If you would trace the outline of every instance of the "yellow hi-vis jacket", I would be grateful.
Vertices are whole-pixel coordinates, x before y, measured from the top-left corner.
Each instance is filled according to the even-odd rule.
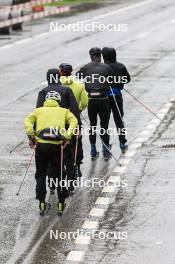
[[[58,102],[54,100],[46,100],[43,107],[37,108],[26,117],[24,121],[25,130],[27,135],[31,136],[35,135],[37,142],[42,143],[61,144],[62,142],[63,141],[44,140],[36,136],[42,131],[47,128],[52,128],[60,130],[61,128],[61,136],[62,134],[65,139],[71,139],[72,136],[75,128],[77,127],[78,123],[77,119],[76,118],[68,109],[59,107]],[[67,124],[69,126],[67,130],[64,129]],[[33,130],[34,125],[36,127],[36,131]]]
[[[73,76],[61,76],[60,80],[62,84],[63,84],[71,89],[75,97],[79,107],[79,110],[82,111],[88,106],[88,101],[89,101],[87,92],[86,91],[84,85],[77,80],[75,80]]]

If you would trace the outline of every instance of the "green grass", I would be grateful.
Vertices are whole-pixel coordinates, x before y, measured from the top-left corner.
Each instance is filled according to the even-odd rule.
[[[56,1],[54,2],[55,3],[45,4],[45,6],[63,6],[68,5],[72,4],[70,5],[74,4],[79,3],[77,4],[82,3],[96,2],[96,0],[63,0],[61,1]]]

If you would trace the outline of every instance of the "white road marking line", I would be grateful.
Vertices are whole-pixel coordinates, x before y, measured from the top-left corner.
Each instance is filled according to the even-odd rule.
[[[144,128],[146,129],[144,130],[155,130],[156,126],[155,124],[151,124],[150,126],[150,124]]]
[[[174,104],[172,103],[173,102],[169,102],[165,104],[164,107],[165,108],[169,108]],[[174,97],[172,98],[171,99],[170,101],[173,99],[174,98],[175,101],[175,97]]]
[[[130,158],[134,156],[136,154],[136,150],[129,150],[125,153],[125,157],[128,157],[126,158],[130,157]]]
[[[98,197],[95,203],[95,204],[100,205],[109,205],[111,201],[112,200],[108,197]]]
[[[85,251],[70,251],[66,258],[66,260],[71,261],[77,262],[82,261],[83,261],[85,255]]]
[[[102,193],[114,193],[116,191],[116,187],[114,186],[106,186],[102,189]]]
[[[135,154],[136,150],[140,148],[143,145],[139,143],[137,143],[138,141],[145,142],[146,142],[147,138],[148,137],[140,137],[135,140],[134,143],[131,144],[130,149],[134,149],[134,151],[132,151],[128,150],[132,153],[130,153],[131,157]],[[158,125],[160,125],[161,121],[156,118],[155,118],[151,120],[151,125],[149,121],[149,124],[146,126],[152,129],[152,131],[151,132],[144,129],[140,134],[143,135],[145,131],[146,132],[149,132],[149,136],[152,132],[152,135],[156,129]],[[107,208],[105,209],[96,208],[92,208],[89,214],[90,216],[94,216],[103,217]],[[110,198],[106,197],[98,197],[95,203],[101,205],[101,204],[105,204],[107,203],[109,205]],[[120,176],[110,176],[108,181],[113,182],[119,181],[120,180]],[[114,170],[114,172],[118,172],[122,174],[126,169],[126,167],[116,167]],[[95,225],[98,225],[98,223],[93,224],[94,221],[91,222],[87,220],[83,225],[84,226],[91,226],[91,223],[92,223],[93,227]],[[124,162],[129,164],[132,159],[133,158],[129,159],[125,158],[127,159],[120,159],[120,163]],[[87,238],[87,241],[83,241],[82,243],[81,239],[79,244],[89,244],[90,242],[89,238]],[[82,257],[77,256],[80,260],[81,262],[84,257],[86,251],[82,252],[81,250],[82,254]],[[112,187],[114,190],[114,186],[111,186],[103,188],[102,193]],[[165,105],[159,112],[160,115],[161,113],[162,112],[160,111],[165,110]],[[166,106],[166,113],[164,114],[164,118],[166,116],[168,108]],[[75,262],[74,254],[72,258]],[[169,104],[169,108],[170,108],[172,104]],[[71,255],[71,252],[75,252],[76,251],[71,251],[70,253]],[[116,190],[116,186],[115,184],[115,188]],[[105,199],[108,198],[109,200]],[[154,131],[153,128],[154,128],[155,128]]]
[[[167,23],[170,24],[174,24],[175,23],[175,19],[171,20]]]
[[[141,143],[145,142],[146,138],[147,137],[138,137],[140,138],[136,138],[135,140],[136,144],[137,142]]]
[[[131,158],[125,158],[127,159],[124,158],[120,160],[120,163],[123,165],[127,165],[131,162]]]
[[[105,209],[97,208],[94,207],[94,209],[93,207],[89,213],[90,217],[91,216],[102,218],[104,215],[106,210]]]
[[[115,184],[118,183],[120,184],[121,178],[121,176],[110,176],[108,180],[108,182],[115,183]]]
[[[136,150],[140,148],[142,145],[141,143],[132,143],[129,147],[129,149],[136,149]]]
[[[102,15],[92,17],[92,18],[80,21],[79,22],[79,23],[83,23],[95,20],[102,19],[106,17],[114,15],[130,10],[134,9],[138,7],[143,6],[150,3],[157,1],[159,0],[146,0],[140,3],[137,3],[129,6],[112,11]],[[36,35],[31,38],[26,38],[28,39],[26,42],[24,38],[23,42],[24,41],[23,43],[27,42],[27,41],[32,40],[38,36],[38,38],[41,37],[48,35],[52,32],[48,31],[48,32],[41,33],[38,35]],[[15,42],[9,47],[13,47],[15,46],[17,42]],[[7,46],[6,44],[5,46],[1,47],[0,46],[0,50]],[[76,23],[74,23],[69,24],[72,25]]]
[[[156,118],[154,119],[152,119],[149,124],[152,125],[150,124],[155,124],[157,126],[159,123],[160,125],[160,120]]]
[[[125,172],[126,168],[127,167],[122,166],[124,167],[116,167],[113,171],[113,172],[117,172],[122,174],[123,173]]]
[[[74,242],[76,244],[86,245],[90,244],[91,240],[91,236],[89,235],[81,235],[77,237]]]
[[[141,2],[125,7],[123,7],[123,8],[112,11],[105,14],[94,17],[93,19],[100,19],[110,16],[118,14],[129,10],[134,9],[141,6],[151,3],[155,1],[158,1],[156,0],[147,0],[145,1],[144,1],[140,3]]]
[[[14,46],[12,45],[14,44],[8,44],[6,45],[5,45],[1,47],[0,48],[1,50],[6,49]]]
[[[49,32],[45,32],[37,35],[34,35],[33,38],[38,38],[48,35]]]
[[[99,225],[99,221],[85,220],[85,221],[82,226],[82,228],[87,229],[98,229]]]
[[[160,113],[160,112],[156,115],[161,119],[163,119],[165,115],[165,113]]]
[[[150,32],[147,32],[143,33],[137,36],[137,38],[141,39],[144,38],[150,34]]]
[[[152,135],[152,131],[150,130],[145,129],[145,130],[139,135],[144,136]]]
[[[15,45],[22,44],[31,40],[33,38],[30,37],[28,38],[26,38],[15,42]],[[12,45],[13,45],[13,44],[12,43]]]

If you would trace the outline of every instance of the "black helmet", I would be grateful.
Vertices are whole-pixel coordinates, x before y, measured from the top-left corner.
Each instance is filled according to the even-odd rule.
[[[91,48],[89,52],[90,56],[95,56],[93,55],[101,56],[101,49],[97,47],[92,47],[94,48]]]
[[[73,70],[72,65],[71,65],[67,63],[62,63],[62,65],[61,63],[59,67],[60,69],[60,70],[66,74],[71,74],[71,73]]]
[[[111,62],[116,62],[116,50],[112,47],[104,47],[102,50],[102,54],[104,61],[107,61],[113,63]]]
[[[47,73],[47,78],[48,84],[50,84],[59,83],[60,75],[59,71],[57,70],[59,69],[52,68],[54,69],[49,69]]]

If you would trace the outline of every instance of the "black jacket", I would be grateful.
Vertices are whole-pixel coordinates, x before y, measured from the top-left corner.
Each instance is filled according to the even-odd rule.
[[[109,90],[110,86],[110,84],[106,81],[103,83],[102,84],[99,80],[101,76],[103,79],[108,77],[109,76],[113,75],[111,68],[107,65],[99,62],[95,63],[96,62],[91,62],[81,68],[76,74],[79,79],[81,79],[81,78],[85,79],[85,87],[87,92],[89,93],[93,90],[101,90],[105,92]],[[97,76],[96,77],[93,83],[93,76]],[[85,78],[89,77],[88,78],[88,79]]]
[[[123,89],[124,85],[125,84],[130,82],[131,80],[130,74],[129,73],[127,69],[124,64],[121,63],[117,61],[117,56],[116,52],[114,48],[112,48],[105,47],[102,51],[104,62],[111,67],[114,75],[114,77],[116,77],[117,82],[113,81],[115,82],[110,86],[112,87],[116,87],[122,89]],[[124,80],[125,82],[122,81]]]
[[[129,73],[127,69],[124,64],[121,63],[117,61],[116,62],[108,63],[108,65],[112,68],[114,75],[114,76],[118,77],[115,79],[118,79],[118,82],[114,82],[111,86],[112,87],[117,87],[121,89],[123,89],[124,85],[125,84],[130,82],[131,80],[131,78]],[[123,77],[123,81],[122,79]]]
[[[59,93],[61,97],[60,107],[66,108],[70,110],[75,116],[78,120],[79,124],[81,124],[80,114],[78,105],[75,97],[71,89],[61,84],[59,80],[55,83],[54,82],[50,83],[49,76],[51,74],[55,75],[55,69],[50,69],[47,74],[48,86],[39,92],[37,101],[36,108],[41,107],[42,107],[45,101],[46,94],[51,91],[55,91]],[[58,71],[57,72],[58,74]]]

